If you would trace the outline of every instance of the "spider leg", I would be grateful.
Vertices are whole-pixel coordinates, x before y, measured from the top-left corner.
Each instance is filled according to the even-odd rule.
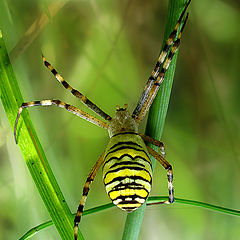
[[[147,146],[147,148],[149,152],[155,159],[159,161],[159,162],[167,171],[168,184],[169,196],[169,200],[164,201],[162,202],[157,203],[159,204],[169,204],[174,202],[174,198],[173,181],[173,175],[172,166],[158,153],[151,148],[152,147]]]
[[[176,25],[175,26],[173,31],[169,36],[161,52],[156,65],[151,75],[148,80],[143,92],[137,105],[133,112],[132,117],[135,118],[136,122],[139,124],[146,114],[150,107],[159,89],[161,83],[163,82],[166,70],[167,70],[172,59],[177,50],[180,43],[180,39],[186,23],[188,17],[188,13],[184,20],[183,24],[178,35],[177,34],[178,31],[184,15],[188,6],[189,5],[191,0],[189,0],[184,9]],[[171,47],[171,50],[168,56],[167,55],[168,52]],[[176,36],[177,36],[177,40],[174,40]]]
[[[80,99],[82,102],[83,103],[93,111],[106,120],[110,120],[113,119],[96,105],[92,102],[85,96],[77,90],[71,87],[64,79],[54,68],[47,60],[46,62],[46,58],[42,55],[42,57],[44,64],[52,73],[59,82],[76,97]]]
[[[106,153],[103,153],[100,157],[95,164],[88,177],[86,181],[83,189],[83,193],[79,204],[77,212],[75,216],[74,223],[74,234],[75,240],[77,240],[78,225],[79,225],[83,211],[84,206],[87,198],[88,192],[89,192],[91,183],[93,182],[98,171],[100,167],[104,161],[104,154]]]
[[[148,142],[160,148],[161,153],[163,158],[165,158],[165,148],[163,142],[159,141],[155,139],[140,133],[137,134],[142,137],[142,139],[146,142]]]
[[[106,129],[108,128],[108,124],[100,120],[81,110],[71,105],[65,103],[59,100],[43,100],[41,101],[35,101],[24,103],[20,106],[15,123],[14,130],[14,135],[16,143],[17,143],[16,135],[16,131],[19,118],[23,109],[26,108],[36,106],[48,106],[55,105],[61,108],[63,108],[72,113],[94,124]]]

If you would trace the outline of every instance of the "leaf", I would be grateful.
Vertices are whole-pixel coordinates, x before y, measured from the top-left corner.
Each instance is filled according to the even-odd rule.
[[[42,199],[54,223],[61,238],[68,240],[73,238],[73,217],[50,167],[32,124],[27,111],[24,111],[20,117],[17,129],[17,136],[18,144],[30,172]],[[0,33],[0,86],[1,100],[3,105],[11,127],[14,129],[14,125],[19,106],[24,102],[10,62],[1,31]],[[83,239],[82,235],[79,233],[79,239]]]

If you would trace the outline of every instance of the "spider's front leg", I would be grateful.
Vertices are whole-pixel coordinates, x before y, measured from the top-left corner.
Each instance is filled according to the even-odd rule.
[[[184,19],[185,13],[191,1],[189,0],[186,5],[179,19],[172,32],[169,36],[161,52],[156,65],[151,75],[148,80],[143,92],[137,104],[137,105],[132,114],[132,116],[136,121],[137,124],[141,124],[140,123],[146,114],[153,102],[161,85],[164,80],[165,74],[171,62],[179,47],[182,34],[188,18],[188,13]]]
[[[85,112],[80,109],[77,108],[62,101],[58,100],[42,100],[40,101],[34,101],[23,103],[22,104],[19,109],[18,112],[16,119],[14,129],[14,134],[16,144],[17,142],[17,136],[16,134],[19,118],[23,110],[23,109],[36,106],[52,106],[54,105],[61,108],[65,109],[70,112],[92,123],[96,125],[106,129],[108,128],[108,124],[96,118]]]

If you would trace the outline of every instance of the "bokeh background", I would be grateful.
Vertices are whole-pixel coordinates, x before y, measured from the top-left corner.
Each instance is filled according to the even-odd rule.
[[[127,103],[133,109],[152,70],[161,47],[166,20],[168,0],[136,1],[125,0],[121,1],[102,0],[78,1],[58,1],[2,0],[0,4],[0,24],[20,87],[26,101],[46,99],[59,99],[85,110],[84,106],[58,83],[43,65],[41,59],[41,51],[71,85],[85,94],[109,114],[114,115],[115,105]],[[239,97],[239,61],[240,45],[239,39],[240,3],[235,0],[208,0],[197,1],[193,0],[189,9],[190,17],[183,36],[168,113],[162,140],[166,143],[167,159],[173,166],[175,179],[174,183],[176,197],[202,201],[239,210],[239,167],[240,118]],[[75,212],[80,198],[84,182],[91,168],[106,146],[108,139],[107,132],[65,111],[55,107],[43,108],[30,108],[31,117],[56,178],[72,211]],[[17,239],[31,228],[50,219],[41,200],[18,148],[15,144],[12,132],[2,106],[0,104],[0,239]],[[160,239],[219,239],[238,239],[240,235],[239,218],[190,206],[176,204],[172,206],[152,206],[147,208],[139,238],[155,240]],[[121,239],[126,214],[115,207],[104,212],[85,217],[81,223],[81,228],[86,239]],[[88,208],[109,202],[99,173],[91,189],[86,206]],[[159,165],[155,170],[152,195],[167,195],[166,172]],[[37,23],[39,31],[34,39],[35,32],[29,31],[28,37],[15,47],[32,24],[42,13],[46,13],[49,17],[45,26],[41,30],[41,21]],[[54,227],[49,227],[32,238],[35,239],[60,239]],[[57,14],[51,18],[47,9],[47,5],[52,5]]]

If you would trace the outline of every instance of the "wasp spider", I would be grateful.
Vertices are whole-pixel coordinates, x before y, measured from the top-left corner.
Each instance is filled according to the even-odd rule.
[[[179,46],[182,33],[188,17],[188,13],[184,19],[184,15],[191,0],[189,0],[184,9],[174,29],[168,38],[161,52],[156,65],[151,75],[148,80],[143,92],[132,114],[128,111],[127,104],[122,107],[117,106],[115,115],[113,118],[102,110],[85,96],[77,90],[71,87],[46,59],[42,56],[43,61],[45,65],[53,74],[60,83],[76,97],[80,99],[86,106],[96,113],[107,122],[105,122],[73,106],[59,100],[45,100],[23,103],[19,109],[15,123],[14,134],[16,141],[16,131],[18,120],[23,109],[34,106],[48,106],[55,105],[64,109],[90,122],[108,130],[110,138],[109,142],[105,151],[96,162],[88,177],[84,186],[82,195],[74,221],[74,236],[76,240],[78,228],[90,186],[94,179],[101,165],[103,165],[103,180],[107,193],[114,204],[121,209],[130,212],[140,207],[146,200],[151,190],[152,176],[152,164],[149,156],[152,155],[167,171],[169,199],[160,203],[174,203],[173,184],[173,175],[172,166],[164,159],[165,153],[163,143],[138,132],[138,126],[148,111],[164,79],[165,73],[168,68],[171,61]],[[148,142],[159,147],[161,151],[162,156],[144,143]]]

